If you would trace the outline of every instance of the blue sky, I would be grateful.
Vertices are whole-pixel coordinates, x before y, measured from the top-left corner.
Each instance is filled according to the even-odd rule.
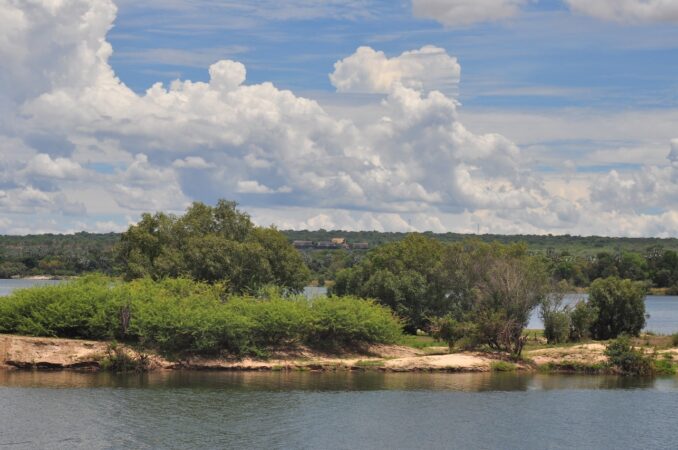
[[[432,44],[443,48],[458,58],[463,68],[460,99],[465,107],[520,108],[550,108],[579,107],[609,109],[628,108],[675,108],[678,104],[678,27],[672,23],[646,23],[634,24],[607,22],[570,12],[560,0],[530,2],[519,16],[500,22],[480,23],[460,28],[451,28],[432,20],[413,17],[411,4],[406,1],[380,1],[356,2],[362,6],[340,10],[344,17],[326,17],[320,12],[307,18],[263,17],[253,12],[242,12],[235,6],[207,6],[218,2],[191,2],[190,13],[183,7],[172,8],[163,3],[121,2],[115,26],[108,38],[116,50],[110,62],[122,80],[139,93],[158,80],[169,82],[175,79],[207,80],[206,66],[219,59],[235,59],[247,65],[249,82],[273,81],[276,85],[299,93],[334,90],[327,77],[334,63],[364,45],[380,49],[390,55]]]
[[[148,210],[182,211],[192,200],[212,202],[221,197],[237,200],[258,223],[286,228],[325,228],[481,232],[676,236],[678,217],[678,0],[221,0],[187,1],[73,0],[57,3],[35,0],[28,3],[0,5],[0,55],[6,68],[0,77],[0,233],[99,231],[122,230]]]

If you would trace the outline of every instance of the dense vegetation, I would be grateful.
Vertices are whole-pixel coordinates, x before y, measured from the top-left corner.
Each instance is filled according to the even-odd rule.
[[[9,278],[13,276],[43,275],[66,276],[92,272],[112,273],[114,269],[114,248],[120,239],[120,235],[115,233],[101,234],[94,234],[82,232],[70,235],[58,235],[50,234],[26,236],[0,236],[0,278]]]
[[[653,246],[644,254],[619,251],[614,255],[600,251],[595,257],[571,256],[566,250],[539,252],[525,243],[457,239],[458,235],[358,233],[350,238],[373,243],[378,235],[385,240],[370,250],[295,250],[288,239],[330,239],[332,232],[288,232],[288,237],[276,229],[258,227],[232,202],[221,200],[214,207],[196,202],[181,216],[148,212],[114,242],[113,235],[74,235],[71,248],[55,237],[25,237],[29,249],[42,249],[33,253],[20,246],[21,238],[5,238],[13,252],[4,251],[0,267],[12,271],[19,262],[25,270],[49,270],[53,273],[75,273],[98,269],[123,277],[89,276],[58,286],[21,290],[0,302],[0,332],[50,336],[124,340],[169,353],[259,353],[268,348],[298,343],[336,347],[395,341],[403,328],[410,333],[424,331],[459,348],[489,348],[520,357],[526,339],[524,331],[532,312],[539,306],[549,344],[590,339],[608,340],[624,335],[637,336],[645,325],[644,296],[650,284],[666,287],[678,283],[678,253]],[[308,283],[311,274],[332,277],[331,297],[311,300],[296,296]],[[590,298],[573,306],[563,306],[563,295],[573,284],[590,286]],[[68,261],[72,271],[64,269],[54,261]],[[79,251],[89,255],[90,259],[74,257]]]
[[[653,287],[669,289],[669,293],[678,293],[678,239],[585,237],[571,236],[481,235],[472,237],[486,243],[496,242],[507,244],[523,242],[531,254],[545,257],[549,272],[557,280],[565,280],[572,286],[587,287],[596,279],[612,276],[646,282]],[[80,233],[73,235],[0,236],[0,278],[43,274],[59,276],[96,272],[119,274],[126,270],[124,262],[114,260],[121,234],[97,234]],[[302,249],[300,253],[313,278],[321,284],[335,279],[338,272],[345,268],[353,267],[365,257],[366,250],[334,249]],[[311,231],[281,231],[288,241],[296,240],[323,241],[336,237],[344,237],[350,242],[368,242],[371,249],[405,239],[408,234],[370,231],[360,232],[330,231],[325,230]],[[445,243],[460,243],[471,236],[452,233],[436,234],[423,232],[423,236]],[[150,214],[145,225],[152,225],[157,217]],[[244,241],[253,242],[256,238],[250,237]],[[267,274],[263,278],[272,278]]]
[[[429,330],[451,342],[464,338],[474,345],[483,344],[497,350],[507,351],[516,356],[520,355],[524,344],[523,331],[529,321],[530,313],[543,301],[549,290],[549,280],[542,259],[529,255],[524,245],[487,244],[475,240],[450,245],[419,235],[410,235],[404,240],[384,245],[369,253],[364,260],[352,268],[339,272],[332,292],[341,295],[353,295],[372,298],[391,308],[405,321],[406,329],[412,332],[418,329]]]
[[[309,272],[300,255],[280,232],[273,228],[255,227],[247,214],[237,210],[235,203],[221,200],[213,207],[197,202],[190,206],[183,216],[168,215],[161,212],[143,215],[141,221],[122,234],[118,250],[117,258],[127,279],[150,277],[156,280],[169,277],[188,277],[200,281],[225,283],[228,290],[233,293],[251,292],[265,285],[270,284],[295,292],[301,291],[309,282]]]
[[[107,340],[114,339],[155,349],[168,354],[187,353],[210,354],[261,354],[271,348],[302,343],[317,347],[330,348],[394,342],[400,335],[400,324],[389,309],[371,302],[351,297],[308,300],[302,296],[283,297],[272,288],[258,297],[226,296],[222,286],[184,279],[166,279],[159,281],[146,278],[126,283],[109,277],[93,275],[58,285],[19,290],[0,301],[0,332],[40,336],[53,336]]]

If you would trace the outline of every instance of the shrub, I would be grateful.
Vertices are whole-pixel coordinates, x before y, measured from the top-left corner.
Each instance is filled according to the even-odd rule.
[[[592,334],[595,339],[605,340],[618,337],[622,334],[637,336],[644,327],[646,322],[644,297],[646,288],[643,283],[625,280],[615,277],[595,280],[591,285],[589,293],[589,304],[597,310],[597,316],[591,327]]]
[[[490,367],[492,372],[512,372],[516,370],[517,370],[517,366],[513,363],[504,361],[494,361],[496,362],[492,362]]]
[[[671,337],[671,342],[673,347],[678,347],[678,333],[674,333]]]
[[[654,360],[652,357],[645,355],[643,351],[632,347],[627,336],[623,336],[608,344],[605,351],[609,364],[617,370],[621,375],[631,375],[648,376],[654,374]]]
[[[569,312],[565,310],[566,311],[555,311],[545,315],[544,319],[544,334],[549,344],[557,344],[566,342],[570,334],[571,321]]]
[[[666,352],[661,359],[656,359],[654,362],[654,370],[656,374],[661,375],[676,375],[676,368],[674,364],[672,355]]]
[[[478,342],[478,335],[477,326],[471,322],[458,322],[449,313],[448,315],[431,319],[431,335],[437,340],[443,341],[448,344],[450,351],[458,342],[460,348],[465,349],[476,346]]]
[[[591,328],[597,317],[597,310],[587,302],[583,301],[579,301],[570,312],[570,340],[576,342],[589,339],[591,336]]]
[[[363,300],[353,297],[316,298],[311,304],[311,326],[307,340],[309,343],[326,347],[353,346],[365,343],[395,343],[401,332],[401,324],[394,316],[390,309],[370,301]]]
[[[268,290],[265,298],[243,297],[224,298],[223,287],[184,279],[168,279],[157,281],[142,279],[127,283],[101,276],[89,276],[81,279],[55,286],[33,288],[17,291],[0,301],[0,332],[34,335],[106,340],[114,339],[156,349],[167,354],[189,353],[202,354],[217,354],[223,352],[234,354],[259,354],[267,348],[303,342],[312,345],[335,346],[356,346],[369,343],[392,343],[401,336],[400,324],[388,308],[357,298],[319,298],[311,302],[302,297],[283,297],[274,290]]]

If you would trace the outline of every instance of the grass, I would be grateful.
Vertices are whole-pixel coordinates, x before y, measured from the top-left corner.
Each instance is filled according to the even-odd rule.
[[[513,363],[504,361],[496,361],[491,363],[490,367],[492,372],[513,372],[517,370],[517,365]]]
[[[654,370],[657,375],[675,375],[677,371],[676,370],[676,366],[673,360],[673,355],[666,353],[660,358],[655,359],[654,364]]]
[[[381,360],[360,360],[355,363],[356,368],[357,367],[366,368],[383,367],[385,365],[385,361]]]
[[[552,362],[540,365],[536,368],[543,373],[570,373],[593,374],[601,374],[607,372],[609,368],[607,364],[603,363],[589,363],[581,362],[568,361],[564,362]]]
[[[433,337],[426,335],[402,335],[398,342],[398,344],[418,349],[423,349],[429,347],[435,347],[446,346],[446,344],[436,341]]]

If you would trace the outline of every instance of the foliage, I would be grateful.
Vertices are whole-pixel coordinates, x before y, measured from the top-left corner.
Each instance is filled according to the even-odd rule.
[[[654,372],[658,375],[676,375],[676,367],[674,364],[672,355],[666,352],[661,359],[655,359],[654,364]]]
[[[473,346],[477,344],[478,334],[477,325],[472,322],[458,322],[450,313],[442,317],[436,317],[431,320],[431,336],[435,339],[447,343],[451,351],[456,343],[465,338],[466,341],[462,347]]]
[[[674,347],[678,347],[678,333],[674,333],[671,337],[672,346]]]
[[[544,334],[549,344],[558,344],[567,342],[570,336],[571,326],[571,316],[568,310],[556,311],[551,313],[544,318]]]
[[[355,297],[335,297],[331,298],[318,298],[313,300],[310,305],[311,317],[311,328],[307,340],[319,346],[330,348],[350,346],[355,346],[356,344],[377,342],[390,343],[396,342],[401,333],[400,323],[394,318],[390,309],[370,301],[366,301]]]
[[[58,235],[52,234],[17,236],[0,236],[0,278],[8,278],[16,276],[42,275],[65,276],[97,271],[107,273],[114,273],[114,261],[113,248],[120,238],[118,233],[95,234],[82,232],[69,235]]]
[[[576,342],[589,339],[591,336],[591,328],[596,320],[598,314],[597,309],[588,302],[581,300],[570,310],[570,323],[571,327],[570,332],[570,340]]]
[[[314,346],[356,346],[372,343],[393,343],[400,337],[400,324],[386,307],[352,297],[308,300],[302,296],[282,297],[272,290],[265,298],[243,297],[225,297],[223,287],[185,279],[166,279],[158,281],[146,278],[126,283],[103,276],[88,276],[81,279],[52,286],[35,287],[16,291],[0,302],[0,332],[33,335],[107,340],[114,339],[171,354],[185,353],[208,354],[258,354],[272,347],[304,343]]]
[[[332,293],[339,295],[356,295],[360,297],[377,299],[381,303],[393,309],[397,315],[404,318],[407,331],[411,332],[428,327],[428,317],[441,315],[444,311],[445,294],[448,288],[449,280],[442,268],[445,245],[417,234],[411,234],[401,241],[384,245],[372,251],[356,266],[339,272]]]
[[[605,351],[609,364],[617,370],[621,375],[631,375],[648,376],[654,374],[654,361],[651,356],[645,355],[643,351],[632,347],[627,336],[622,336],[608,344]]]
[[[266,284],[275,284],[295,292],[301,291],[308,281],[309,273],[300,255],[280,232],[272,228],[258,228],[253,225],[248,215],[236,209],[236,203],[221,200],[213,207],[197,202],[193,203],[181,217],[159,213],[153,215],[146,213],[138,224],[131,226],[121,237],[117,256],[126,278],[131,279],[149,276],[156,280],[166,277],[186,277],[211,283],[226,282],[230,292],[239,293],[250,292]]]
[[[405,320],[406,330],[413,333],[418,329],[430,329],[449,344],[463,337],[518,356],[524,343],[522,332],[529,320],[531,311],[540,303],[547,290],[548,275],[541,260],[528,254],[525,245],[486,244],[478,241],[467,241],[456,244],[443,244],[423,235],[413,234],[401,241],[384,245],[368,253],[364,259],[352,268],[339,272],[333,292],[339,294],[349,294],[373,298],[392,309]]]
[[[517,366],[513,363],[505,361],[496,361],[491,363],[490,367],[492,372],[512,372],[517,370]]]
[[[545,295],[540,306],[540,313],[544,326],[544,334],[549,344],[556,344],[566,342],[569,338],[571,323],[569,308],[563,307],[564,293],[567,288],[567,282],[561,281],[551,294]]]
[[[620,279],[616,277],[611,277],[604,279],[598,279],[592,283],[589,293],[589,304],[597,310],[597,316],[591,327],[592,334],[595,339],[603,340],[615,338],[622,334],[637,336],[644,327],[646,322],[644,297],[646,289],[643,283]]]

